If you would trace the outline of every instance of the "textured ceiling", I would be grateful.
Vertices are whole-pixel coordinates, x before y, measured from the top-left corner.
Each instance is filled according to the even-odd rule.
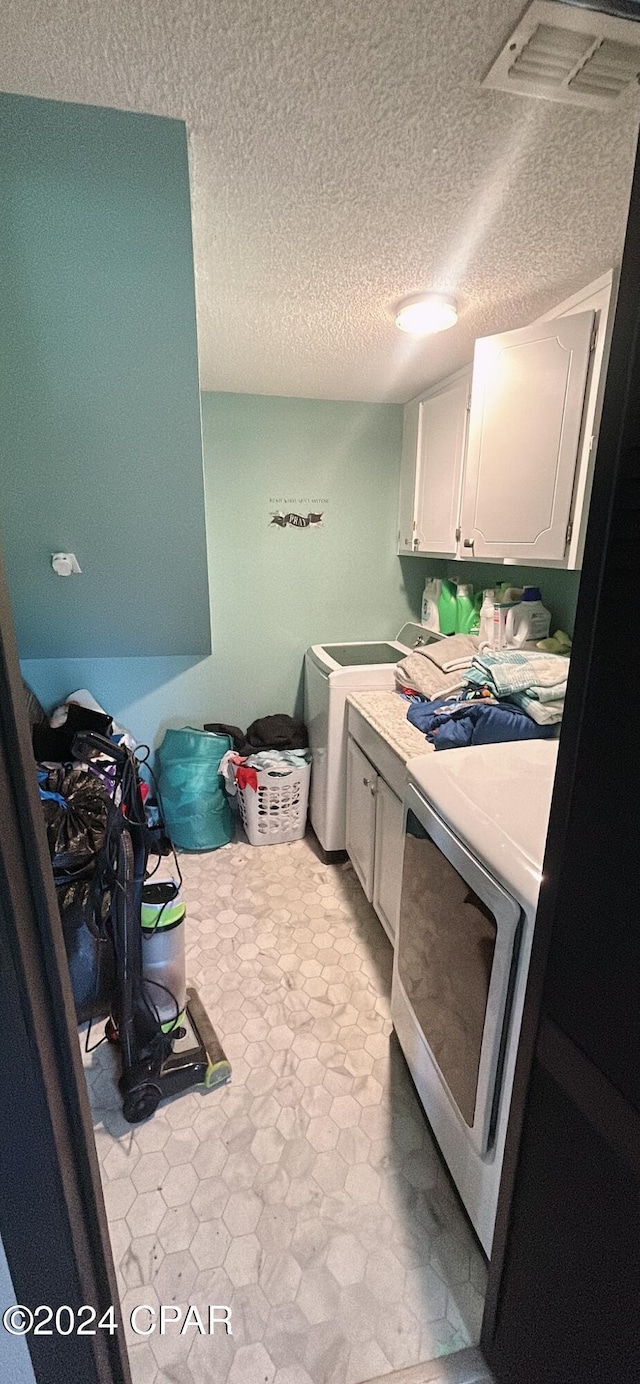
[[[620,257],[635,144],[633,116],[596,112],[481,90],[479,82],[522,11],[522,0],[251,0],[3,0],[0,89],[180,117],[189,127],[202,388],[206,389],[368,400],[404,400],[470,358],[474,336],[521,324],[611,266]],[[455,329],[417,345],[397,332],[390,312],[397,298],[425,287],[451,290],[460,298],[461,318]]]

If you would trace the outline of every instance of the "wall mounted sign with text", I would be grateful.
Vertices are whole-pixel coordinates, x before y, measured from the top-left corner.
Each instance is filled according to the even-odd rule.
[[[281,528],[291,527],[297,529],[315,529],[323,526],[325,507],[328,502],[324,499],[308,498],[270,498],[269,505],[278,507],[270,510],[270,526],[275,526]]]

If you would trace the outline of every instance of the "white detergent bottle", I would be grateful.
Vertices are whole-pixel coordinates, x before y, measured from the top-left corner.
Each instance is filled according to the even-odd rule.
[[[492,647],[494,612],[494,589],[486,589],[483,593],[483,599],[480,611],[480,620],[478,633],[479,645],[479,649],[488,648]]]
[[[421,613],[421,624],[426,628],[436,632],[440,632],[440,623],[438,605],[441,596],[442,580],[434,577],[427,577],[422,598]]]
[[[539,588],[535,587],[525,587],[520,602],[508,611],[506,623],[506,644],[517,647],[529,641],[537,641],[548,637],[551,623],[551,615],[548,609],[543,605]]]

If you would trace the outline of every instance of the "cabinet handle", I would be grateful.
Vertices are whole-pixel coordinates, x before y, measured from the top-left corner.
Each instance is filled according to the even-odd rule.
[[[474,546],[474,542],[475,540],[466,538],[468,539],[464,539],[463,544],[464,548],[473,550]]]
[[[375,781],[370,781],[367,777],[363,777],[363,785],[369,788],[372,795],[375,795]]]

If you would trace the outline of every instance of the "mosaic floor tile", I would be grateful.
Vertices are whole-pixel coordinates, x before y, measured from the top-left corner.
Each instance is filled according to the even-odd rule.
[[[122,1119],[113,1051],[106,1043],[84,1058],[119,1284],[124,1306],[195,1303],[205,1317],[209,1303],[231,1307],[233,1337],[218,1327],[213,1338],[174,1332],[142,1339],[128,1331],[134,1384],[352,1384],[474,1344],[479,1340],[486,1266],[435,1149],[388,1015],[393,952],[350,867],[323,865],[309,840],[257,850],[243,841],[205,856],[183,858],[188,970],[233,1065],[233,1083],[218,1092],[192,1091],[161,1106],[149,1123],[131,1127]]]

